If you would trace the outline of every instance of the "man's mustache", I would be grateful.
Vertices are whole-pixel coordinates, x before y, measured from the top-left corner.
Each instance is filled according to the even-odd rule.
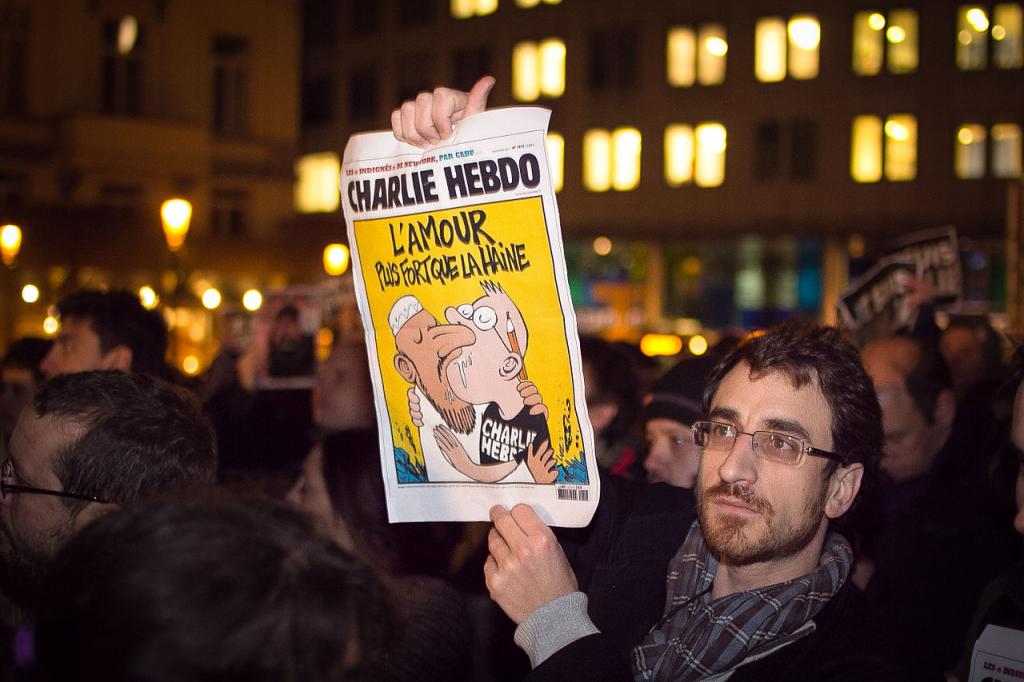
[[[727,483],[723,481],[704,491],[702,496],[705,501],[710,501],[715,498],[723,497],[738,501],[752,510],[765,515],[773,514],[774,510],[770,502],[766,499],[755,495],[749,487],[736,483]]]

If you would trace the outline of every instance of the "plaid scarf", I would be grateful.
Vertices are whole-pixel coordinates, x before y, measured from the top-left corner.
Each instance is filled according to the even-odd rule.
[[[718,562],[711,554],[696,520],[669,567],[665,616],[633,651],[633,671],[635,680],[694,680],[729,671],[746,660],[758,658],[814,630],[811,620],[845,582],[851,568],[852,550],[847,540],[837,533],[828,534],[818,567],[811,572],[791,581],[733,594],[713,600],[710,593]]]

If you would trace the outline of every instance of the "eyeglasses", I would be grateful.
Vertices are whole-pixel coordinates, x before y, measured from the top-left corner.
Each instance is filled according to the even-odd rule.
[[[71,492],[60,491],[13,484],[15,477],[14,463],[9,459],[4,459],[0,467],[0,497],[5,499],[10,495],[15,493],[47,495],[75,499],[103,504],[108,504],[107,500],[95,496]]]
[[[728,424],[717,422],[696,422],[691,427],[695,443],[707,450],[718,451],[731,451],[739,435],[751,435],[753,450],[764,459],[795,466],[800,464],[806,454],[828,458],[843,463],[845,459],[837,453],[815,448],[800,438],[772,431],[756,431],[752,433],[743,432]]]

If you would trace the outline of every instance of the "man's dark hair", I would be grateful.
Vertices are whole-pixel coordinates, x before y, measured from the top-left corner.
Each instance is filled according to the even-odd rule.
[[[82,435],[56,455],[52,468],[65,489],[122,504],[133,502],[167,490],[212,482],[216,468],[216,449],[213,431],[197,400],[183,389],[151,376],[110,371],[92,371],[55,377],[38,392],[32,404],[37,417],[49,416],[83,428]],[[85,505],[84,501],[62,498],[68,508],[77,513]]]
[[[831,412],[832,450],[842,457],[844,464],[861,463],[865,469],[865,479],[870,482],[877,468],[884,439],[879,404],[871,381],[861,363],[858,351],[837,329],[796,321],[777,326],[742,345],[723,360],[710,375],[703,395],[703,411],[707,415],[719,385],[727,373],[741,363],[748,363],[753,378],[779,371],[789,378],[795,388],[806,386],[816,379]],[[831,459],[824,472],[828,477],[836,470],[838,463]]]
[[[906,334],[902,334],[895,337],[913,345],[917,352],[914,363],[904,377],[905,387],[914,404],[921,412],[927,423],[933,424],[938,398],[943,390],[953,390],[954,386],[948,365],[938,347]]]
[[[51,340],[34,337],[25,337],[15,341],[9,345],[0,362],[0,367],[15,367],[29,370],[37,383],[41,382],[44,376],[40,368],[41,363],[48,353],[53,344]]]
[[[162,375],[165,370],[164,360],[168,342],[167,326],[159,312],[145,309],[136,295],[127,291],[103,291],[85,290],[70,295],[59,302],[57,306],[58,314],[63,318],[76,318],[87,319],[99,339],[101,352],[106,353],[121,344],[132,351],[132,372]]]
[[[582,336],[580,340],[582,362],[593,370],[588,378],[595,382],[592,400],[596,404],[615,404],[618,408],[616,416],[607,427],[603,438],[608,443],[615,443],[626,436],[633,421],[640,402],[635,370],[631,358],[618,347],[598,337]]]
[[[70,540],[58,556],[38,609],[35,633],[36,667],[43,680],[164,682],[194,680],[243,680],[260,682],[362,679],[361,673],[372,672],[394,631],[388,594],[373,572],[312,528],[306,517],[276,501],[213,492],[190,499],[159,499],[126,508],[95,521]]]

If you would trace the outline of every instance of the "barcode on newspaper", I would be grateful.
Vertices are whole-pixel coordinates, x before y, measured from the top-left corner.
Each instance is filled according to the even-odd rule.
[[[561,500],[576,501],[588,501],[589,495],[589,490],[584,488],[557,488],[557,499]]]

